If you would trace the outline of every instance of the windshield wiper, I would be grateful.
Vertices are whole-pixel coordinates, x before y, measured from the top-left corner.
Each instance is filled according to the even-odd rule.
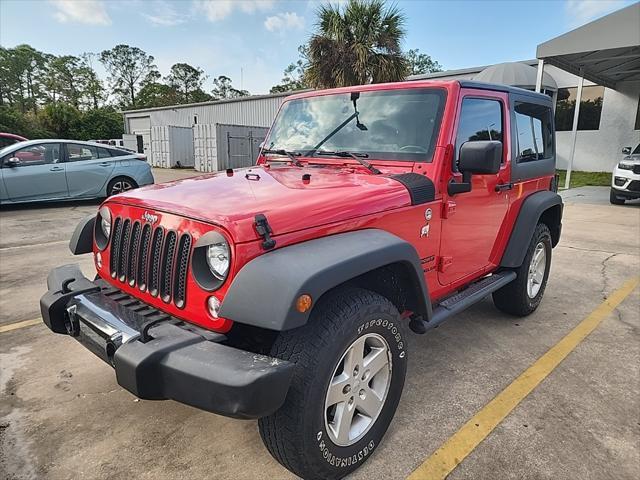
[[[303,165],[296,157],[301,155],[300,153],[286,150],[284,149],[262,149],[262,154],[271,154],[287,156],[295,166],[302,167]]]
[[[335,151],[319,150],[315,152],[315,155],[320,155],[340,157],[349,157],[354,159],[374,174],[380,174],[381,172],[370,163],[363,158],[369,158],[369,155],[365,153],[359,153],[347,151]]]

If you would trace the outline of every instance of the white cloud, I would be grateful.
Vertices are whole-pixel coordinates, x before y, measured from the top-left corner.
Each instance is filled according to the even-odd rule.
[[[238,9],[245,13],[253,13],[257,11],[268,11],[274,6],[274,0],[195,0],[194,4],[197,10],[204,12],[209,21],[214,22],[222,20],[231,14],[234,10]]]
[[[104,2],[99,0],[87,0],[83,1],[65,0],[50,0],[56,10],[54,13],[54,18],[61,23],[81,23],[95,25],[111,25],[112,21],[106,9]]]
[[[267,17],[264,23],[265,27],[271,32],[280,31],[287,29],[303,29],[305,25],[305,21],[304,17],[298,15],[294,12],[283,12],[276,15]]]
[[[158,26],[173,26],[184,23],[187,19],[187,15],[183,14],[177,12],[174,7],[164,0],[157,0],[154,2],[150,2],[145,5],[145,10],[147,10],[151,13],[141,13],[151,24]]]
[[[616,10],[622,7],[627,3],[622,0],[567,0],[565,6],[565,10],[570,20],[571,25],[575,27],[582,25]]]

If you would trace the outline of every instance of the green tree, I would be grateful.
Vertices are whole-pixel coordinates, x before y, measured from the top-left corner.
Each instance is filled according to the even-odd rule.
[[[150,71],[140,85],[140,89],[137,96],[136,103],[136,108],[147,108],[173,105],[179,103],[178,93],[175,88],[161,82],[162,75],[155,69]]]
[[[52,132],[56,138],[75,138],[80,124],[81,116],[80,111],[71,105],[63,102],[53,102],[46,105],[38,114],[38,118],[43,128]]]
[[[297,61],[288,65],[284,72],[283,78],[280,84],[274,86],[270,89],[270,93],[276,93],[299,90],[309,88],[309,87],[305,81],[305,71],[308,65],[308,46],[304,45],[298,46],[299,57]]]
[[[419,49],[410,49],[405,53],[405,57],[409,65],[409,75],[415,75],[438,72],[442,71],[442,67],[438,62],[433,60],[429,55],[419,52]]]
[[[136,97],[137,89],[150,71],[156,69],[153,56],[149,55],[138,47],[132,47],[128,45],[120,44],[109,50],[102,51],[99,58],[101,62],[105,67],[110,76],[109,80],[113,90],[119,98],[122,105],[128,107],[136,107]]]
[[[44,90],[42,82],[46,75],[47,63],[47,56],[28,45],[19,45],[14,48],[8,49],[0,47],[0,94],[2,104],[14,106],[24,113],[29,110],[36,112],[40,103],[44,100]]]
[[[166,78],[167,84],[178,92],[180,103],[189,103],[197,101],[207,95],[202,89],[203,84],[207,77],[202,69],[190,65],[186,63],[177,63],[172,66],[169,74]]]
[[[217,100],[241,97],[251,95],[247,90],[241,90],[235,89],[232,85],[232,80],[228,77],[222,75],[213,80],[214,85],[214,89],[212,91],[213,99]]]
[[[78,71],[82,84],[83,91],[82,92],[83,103],[89,108],[97,109],[104,100],[105,93],[103,84],[93,66],[93,61],[96,56],[94,53],[85,53],[80,56],[81,60],[80,66]]]
[[[112,107],[104,107],[102,108],[92,109],[83,113],[76,127],[75,135],[77,139],[83,140],[120,138],[124,132],[122,115]]]
[[[305,80],[312,88],[326,88],[403,80],[409,71],[408,64],[402,53],[400,45],[405,33],[405,17],[396,6],[386,7],[384,0],[350,0],[344,8],[333,4],[322,5],[317,12],[318,18],[316,31],[309,41],[309,65],[306,71]]]

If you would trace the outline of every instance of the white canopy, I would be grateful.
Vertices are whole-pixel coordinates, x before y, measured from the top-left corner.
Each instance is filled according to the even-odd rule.
[[[491,66],[483,70],[472,78],[473,80],[483,82],[499,84],[518,87],[531,90],[534,90],[536,86],[537,70],[533,67],[524,63],[513,62],[503,63]],[[555,92],[558,88],[556,82],[547,72],[543,74],[542,89]]]

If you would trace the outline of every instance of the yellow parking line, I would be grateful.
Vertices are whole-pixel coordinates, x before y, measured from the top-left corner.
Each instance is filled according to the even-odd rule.
[[[625,282],[622,287],[612,294],[568,334],[534,363],[464,425],[409,476],[407,480],[434,480],[445,479],[503,420],[534,388],[538,385],[627,297],[640,283],[640,277],[634,277]]]
[[[23,328],[43,323],[42,319],[38,318],[39,319],[35,319],[18,322],[2,325],[0,325],[0,333],[3,333],[18,329]]]

